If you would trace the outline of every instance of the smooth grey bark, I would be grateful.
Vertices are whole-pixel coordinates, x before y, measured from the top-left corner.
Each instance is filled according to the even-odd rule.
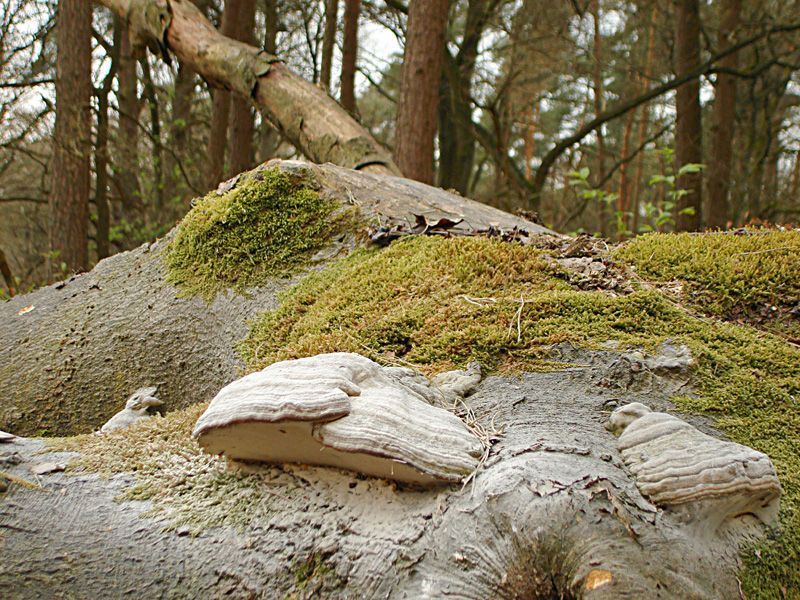
[[[73,434],[87,431],[87,425],[98,428],[122,407],[126,398],[137,388],[161,383],[160,396],[171,410],[208,398],[237,376],[241,363],[232,347],[247,334],[246,320],[275,305],[275,293],[289,284],[289,280],[277,280],[254,292],[250,300],[236,295],[219,295],[210,306],[200,299],[178,297],[178,290],[165,282],[162,260],[166,239],[102,260],[91,272],[0,304],[0,378],[7,383],[0,400],[0,428],[20,434]],[[268,164],[284,169],[309,171],[319,182],[320,192],[343,203],[355,202],[369,219],[413,224],[416,213],[437,221],[440,217],[461,218],[473,228],[485,228],[492,224],[505,229],[519,227],[538,234],[549,230],[499,210],[414,181],[324,165],[318,167],[308,163],[274,161]],[[77,413],[70,407],[81,406]]]
[[[466,402],[482,424],[506,428],[472,483],[428,490],[415,489],[330,468],[294,466],[261,467],[265,480],[251,489],[269,503],[269,517],[250,523],[241,531],[219,526],[192,538],[183,530],[164,531],[165,520],[139,515],[150,507],[146,502],[115,502],[114,497],[136,480],[132,475],[119,475],[106,482],[93,475],[52,474],[39,477],[43,492],[12,485],[0,502],[0,529],[3,533],[0,590],[15,590],[19,599],[57,596],[120,597],[130,593],[151,597],[178,598],[207,597],[256,598],[310,597],[353,598],[728,598],[737,597],[737,544],[742,540],[728,529],[718,535],[702,535],[667,511],[657,510],[643,498],[624,467],[613,437],[603,426],[609,413],[616,405],[641,400],[658,409],[668,408],[667,398],[687,384],[685,372],[653,374],[628,356],[606,351],[578,351],[566,346],[555,350],[553,359],[583,366],[550,373],[529,373],[520,378],[489,377]],[[66,455],[40,454],[41,441],[25,440],[3,446],[18,453],[23,462],[9,469],[14,476],[30,478],[30,467],[40,462],[66,461]],[[326,569],[297,586],[298,568],[319,556]],[[600,586],[606,572],[612,579]]]

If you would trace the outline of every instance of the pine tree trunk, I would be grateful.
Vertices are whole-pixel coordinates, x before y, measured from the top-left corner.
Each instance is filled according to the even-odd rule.
[[[119,110],[117,140],[117,172],[116,176],[122,207],[122,215],[131,220],[136,220],[140,215],[142,207],[142,197],[139,179],[139,157],[138,153],[139,137],[139,117],[140,105],[138,95],[137,61],[132,55],[129,27],[122,19],[115,19],[115,27],[121,28],[120,45],[120,56],[118,74],[118,104]]]
[[[651,17],[648,29],[648,42],[641,88],[642,93],[647,89],[651,75],[655,50],[655,29],[658,18],[658,2],[653,2],[651,9]],[[636,164],[636,170],[633,183],[633,191],[632,195],[633,207],[632,231],[634,235],[639,233],[640,205],[641,186],[644,168],[644,152],[640,152]],[[642,105],[642,113],[639,128],[637,147],[642,148],[648,135],[650,116],[650,106],[649,102]]]
[[[222,180],[225,172],[225,160],[227,140],[231,103],[231,95],[229,91],[216,88],[213,92],[212,111],[212,117],[207,154],[207,177],[206,184],[207,188],[212,189]],[[220,30],[222,35],[234,39],[238,31],[238,23],[241,5],[237,2],[225,3]]]
[[[439,89],[449,6],[449,0],[413,0],[410,5],[399,102],[397,111],[395,159],[402,172],[408,177],[426,183],[432,183],[434,179],[433,154],[439,98]]]
[[[63,263],[69,271],[85,271],[88,267],[88,242],[90,175],[91,113],[90,108],[91,88],[91,37],[92,5],[84,0],[61,0],[58,5],[57,30],[56,117],[53,144],[52,167],[52,182],[50,194],[50,220],[49,229],[51,250],[59,254],[55,257],[56,264]]]
[[[338,20],[338,14],[339,0],[326,0],[325,9],[325,24],[322,49],[322,56],[320,78],[320,83],[324,90],[330,93],[332,70],[332,62],[335,45]]]
[[[700,81],[698,77],[676,89],[676,113],[677,117],[675,143],[675,162],[676,170],[689,163],[702,164],[702,118],[700,100]],[[677,4],[675,41],[676,51],[676,74],[679,76],[692,70],[700,64],[700,20],[698,0],[678,0]],[[677,180],[677,189],[690,192],[678,199],[677,205],[676,228],[680,230],[696,230],[700,228],[702,205],[702,174],[698,172],[684,175]]]
[[[713,152],[709,162],[708,189],[708,208],[706,220],[708,226],[723,229],[727,226],[730,217],[729,213],[728,198],[731,174],[732,148],[736,117],[736,77],[728,73],[718,73],[712,117]],[[724,0],[721,4],[722,15],[717,50],[721,51],[731,46],[738,27],[741,9],[741,0]],[[735,69],[738,65],[738,53],[734,53],[721,61],[720,66]]]
[[[229,175],[232,176],[253,167],[254,157],[254,118],[252,104],[252,100],[233,95],[231,109],[231,125],[229,137],[230,157]],[[250,45],[255,45],[254,31],[256,2],[252,0],[240,0],[239,5],[239,16],[235,38]]]
[[[358,25],[360,14],[360,0],[345,0],[341,79],[340,88],[340,97],[341,105],[353,115],[357,112],[354,88],[358,46]]]

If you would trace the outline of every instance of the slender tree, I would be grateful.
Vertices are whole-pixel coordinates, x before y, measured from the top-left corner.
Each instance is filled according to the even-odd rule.
[[[732,155],[732,145],[736,118],[736,78],[733,74],[722,72],[717,75],[712,121],[713,152],[709,161],[708,186],[708,202],[706,220],[708,227],[725,228],[729,218],[728,194],[730,186]],[[732,45],[739,23],[741,8],[741,0],[722,0],[721,5],[721,25],[718,38],[718,50],[724,50]],[[720,62],[722,67],[734,69],[738,66],[738,53],[733,53]]]
[[[325,7],[325,24],[322,48],[322,56],[320,78],[320,84],[326,91],[330,92],[332,68],[332,61],[336,38],[338,15],[339,0],[326,0]]]
[[[58,5],[57,24],[56,120],[54,133],[52,163],[52,183],[50,193],[50,248],[58,254],[57,260],[73,271],[83,271],[89,267],[87,238],[89,218],[91,118],[90,101],[92,92],[91,77],[91,38],[92,4],[83,0],[60,0]]]
[[[434,178],[433,158],[434,140],[436,132],[439,92],[449,4],[449,0],[413,0],[409,8],[408,25],[401,80],[400,101],[397,109],[395,159],[402,172],[408,177],[427,183],[432,183]]]
[[[213,93],[212,108],[212,116],[207,153],[206,186],[213,189],[223,178],[225,170],[225,157],[231,105],[231,95],[229,91],[222,89],[215,89]],[[238,22],[240,15],[241,3],[234,0],[225,4],[222,17],[221,28],[222,35],[231,38],[235,38],[238,31]]]
[[[118,100],[119,116],[118,120],[116,173],[117,185],[122,204],[123,214],[134,221],[142,210],[142,195],[138,176],[139,168],[139,157],[138,150],[140,133],[139,122],[140,103],[138,92],[137,61],[133,56],[129,36],[129,29],[124,19],[115,18],[115,27],[121,30],[120,39],[118,79]]]
[[[700,98],[700,78],[696,77],[676,89],[676,117],[675,154],[676,170],[690,163],[702,164],[702,122]],[[698,0],[677,0],[676,29],[675,41],[676,51],[676,73],[678,77],[694,70],[700,63],[700,20]],[[702,176],[701,172],[683,174],[678,180],[678,189],[688,191],[678,200],[676,225],[678,230],[698,230],[701,222],[702,194]]]
[[[343,45],[342,52],[342,64],[340,90],[340,100],[343,107],[354,114],[357,110],[354,85],[357,59],[358,41],[358,25],[360,14],[360,0],[345,0]]]
[[[230,161],[229,174],[234,175],[249,169],[253,166],[254,158],[254,147],[253,143],[254,131],[254,119],[252,102],[248,99],[233,95],[231,109],[231,124],[229,145],[230,149]],[[255,0],[239,0],[239,15],[235,38],[251,45],[255,45],[254,29],[256,4]]]

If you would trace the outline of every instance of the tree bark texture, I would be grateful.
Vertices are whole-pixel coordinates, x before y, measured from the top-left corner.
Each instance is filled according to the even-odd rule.
[[[408,177],[427,183],[432,183],[434,178],[433,150],[436,131],[442,63],[450,0],[413,0],[410,6],[402,72],[400,95],[395,128],[395,158],[402,172]]]
[[[333,55],[335,46],[338,20],[338,16],[339,0],[326,0],[325,7],[325,23],[322,48],[322,53],[320,77],[320,83],[325,91],[330,93],[331,89],[332,69]]]
[[[292,282],[281,278],[255,292],[252,301],[237,295],[220,294],[210,305],[198,298],[178,297],[178,290],[164,281],[163,251],[170,237],[103,260],[89,273],[0,304],[0,379],[9,383],[0,399],[0,429],[28,435],[44,432],[63,434],[86,432],[86,422],[97,428],[118,411],[135,388],[163,383],[158,392],[173,410],[213,394],[234,378],[242,365],[232,347],[247,334],[246,321],[259,312],[275,306],[275,293]],[[352,201],[362,208],[365,218],[404,223],[418,213],[433,221],[443,217],[463,220],[478,229],[493,224],[504,229],[521,228],[535,234],[549,230],[485,205],[410,180],[348,170],[326,165],[274,161],[275,165],[288,170],[302,169],[319,182],[321,194],[345,202]],[[81,409],[76,413],[66,407],[75,405],[78,398]],[[35,412],[25,409],[35,404]]]
[[[732,146],[736,120],[736,77],[728,73],[718,73],[717,78],[712,117],[712,142],[708,178],[708,205],[706,217],[706,223],[708,227],[723,229],[727,226],[730,217],[728,199],[731,175],[732,155]],[[725,0],[721,5],[721,24],[718,39],[718,48],[722,50],[732,45],[739,23],[741,8],[741,0]],[[738,65],[738,53],[734,53],[720,62],[723,67],[736,69]]]
[[[666,409],[668,395],[680,389],[681,379],[654,375],[609,352],[563,350],[562,361],[582,366],[552,373],[528,373],[521,377],[491,377],[464,401],[480,422],[507,428],[470,484],[421,490],[334,469],[294,465],[250,467],[261,476],[245,488],[247,502],[260,501],[269,516],[250,520],[240,530],[229,525],[207,529],[194,536],[161,517],[140,516],[150,508],[149,502],[114,500],[137,480],[130,473],[104,480],[95,475],[57,473],[36,478],[41,491],[13,484],[0,504],[4,567],[0,572],[0,589],[14,590],[19,600],[75,594],[81,597],[118,597],[133,591],[144,597],[193,598],[258,598],[262,597],[519,599],[524,598],[737,598],[736,539],[728,536],[705,538],[669,512],[657,510],[642,495],[624,467],[613,436],[602,427],[611,403],[640,401]],[[7,445],[22,461],[8,470],[12,476],[30,479],[29,467],[42,462],[67,462],[65,454],[42,454],[43,442],[24,439]],[[187,477],[205,479],[225,470],[224,461],[212,458],[203,473],[187,472]],[[187,465],[185,453],[171,459]],[[618,382],[611,390],[602,382]]]
[[[229,172],[231,176],[252,168],[254,164],[254,120],[252,100],[234,95],[231,99],[231,126],[229,134],[229,145],[230,149]],[[241,0],[239,17],[237,23],[236,39],[250,45],[256,45],[254,33],[256,4],[255,0]]]
[[[677,170],[689,163],[703,163],[702,145],[702,117],[700,101],[700,79],[697,77],[677,88],[676,95],[675,165]],[[696,68],[700,63],[700,20],[698,0],[678,0],[676,4],[676,30],[675,37],[676,73],[678,77]],[[698,172],[682,175],[677,181],[677,188],[690,192],[678,199],[677,206],[676,226],[678,230],[696,230],[700,228],[702,207],[702,173]],[[693,209],[694,214],[685,214],[686,209]]]
[[[222,180],[225,172],[225,161],[231,105],[231,93],[224,89],[214,89],[212,96],[212,116],[207,153],[207,175],[206,188],[213,189]],[[238,31],[238,21],[240,17],[241,2],[226,2],[223,10],[221,26],[221,34],[230,38],[235,38]]]
[[[343,107],[352,114],[357,114],[357,107],[355,95],[355,76],[357,63],[358,45],[358,30],[361,0],[345,0],[342,57],[342,66],[340,84],[340,100]]]
[[[138,93],[137,61],[133,55],[129,37],[129,26],[122,20],[115,20],[115,27],[120,29],[119,67],[118,72],[118,110],[117,153],[118,157],[116,175],[119,196],[121,200],[123,216],[135,220],[141,212],[143,200],[138,176],[139,164],[138,146],[139,142],[139,119],[140,105]]]
[[[498,2],[494,0],[487,2],[483,0],[469,0],[463,38],[457,54],[453,57],[445,44],[443,59],[439,112],[439,128],[438,132],[439,148],[438,178],[439,186],[448,189],[454,189],[465,195],[469,193],[470,180],[473,171],[475,150],[475,136],[472,126],[472,83],[479,45],[489,20],[496,10]]]
[[[89,215],[91,126],[91,35],[92,5],[81,0],[63,0],[58,4],[57,25],[56,119],[54,134],[52,162],[52,182],[49,201],[50,207],[49,233],[51,250],[58,253],[54,259],[56,264],[63,263],[69,271],[82,271],[88,268],[88,237]]]

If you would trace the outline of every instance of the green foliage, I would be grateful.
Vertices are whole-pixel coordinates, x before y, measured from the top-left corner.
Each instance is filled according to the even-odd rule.
[[[664,203],[646,202],[642,203],[642,209],[644,213],[644,222],[639,228],[638,234],[656,231],[662,231],[675,226],[676,207],[680,198],[689,195],[691,191],[677,188],[677,181],[683,175],[700,172],[706,167],[702,164],[694,163],[687,163],[680,168],[675,175],[653,175],[648,182],[651,187],[662,186],[666,188]],[[695,207],[685,207],[677,212],[678,215],[695,215]],[[656,151],[671,160],[674,153],[673,149],[666,148]]]
[[[346,220],[342,213],[334,214],[339,204],[322,198],[304,182],[292,180],[289,175],[276,169],[245,174],[235,188],[223,194],[212,192],[197,202],[181,223],[167,251],[168,281],[181,288],[186,295],[199,295],[210,301],[220,291],[231,288],[240,293],[273,277],[285,276],[297,270],[313,252],[320,249]]]

